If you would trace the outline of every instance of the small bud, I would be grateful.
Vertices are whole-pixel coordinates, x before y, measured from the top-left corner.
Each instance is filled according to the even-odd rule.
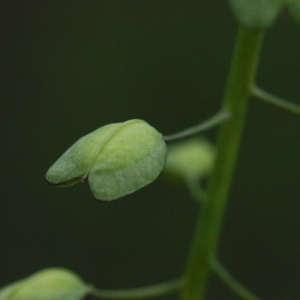
[[[81,300],[88,294],[88,286],[74,273],[66,269],[60,268],[50,268],[38,272],[24,279],[5,287],[0,290],[0,299],[3,300]]]
[[[1,288],[0,289],[0,300],[7,300],[12,298],[9,298],[16,289],[22,285],[22,283],[26,280],[19,280],[19,281],[12,283]]]
[[[123,123],[116,123],[104,126],[81,138],[66,151],[49,169],[46,175],[46,180],[50,183],[59,186],[68,186],[80,181],[84,182],[88,180],[91,190],[96,199],[109,201],[116,199],[131,193],[145,186],[155,180],[160,173],[165,163],[167,152],[166,145],[161,135],[158,131],[143,120],[130,120]]]
[[[214,158],[215,151],[213,146],[210,142],[205,139],[195,138],[190,140],[176,143],[169,145],[168,156],[164,171],[168,174],[181,178],[187,181],[191,179],[194,180],[199,180],[204,177],[210,174],[213,168]]]
[[[281,8],[284,1],[280,0],[229,0],[230,5],[232,9],[234,15],[239,22],[244,26],[250,30],[264,30],[271,26],[279,13]]]

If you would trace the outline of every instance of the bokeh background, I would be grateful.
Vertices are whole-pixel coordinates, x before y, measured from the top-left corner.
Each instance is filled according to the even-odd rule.
[[[0,287],[48,266],[62,266],[77,272],[84,280],[103,288],[123,288],[156,283],[178,277],[183,271],[193,233],[198,208],[183,187],[171,185],[160,179],[132,195],[117,201],[105,203],[94,200],[87,184],[81,184],[65,189],[54,188],[45,182],[44,175],[51,164],[78,138],[103,125],[135,118],[144,119],[166,135],[198,123],[216,113],[220,107],[237,28],[226,1],[148,1],[125,0],[61,1],[13,1],[1,1],[1,112],[2,134],[1,150],[0,253]],[[300,289],[299,226],[300,176],[300,118],[253,99],[250,104],[244,137],[225,219],[219,254],[223,262],[241,281],[264,299],[299,299]],[[287,12],[282,12],[276,23],[266,34],[257,81],[261,87],[300,104],[300,28],[290,18]],[[215,277],[211,282],[207,299],[238,299]],[[215,141],[216,129],[205,134],[210,140]],[[160,299],[177,299],[174,295]]]

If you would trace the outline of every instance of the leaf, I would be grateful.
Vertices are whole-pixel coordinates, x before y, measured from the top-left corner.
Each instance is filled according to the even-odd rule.
[[[84,182],[88,180],[91,190],[96,199],[110,201],[121,197],[131,193],[145,186],[155,180],[160,173],[166,161],[167,149],[161,134],[154,128],[144,121],[135,119],[122,123],[116,123],[104,126],[85,136],[80,139],[72,146],[50,167],[46,175],[46,180],[50,183],[59,186],[68,186],[80,181]]]

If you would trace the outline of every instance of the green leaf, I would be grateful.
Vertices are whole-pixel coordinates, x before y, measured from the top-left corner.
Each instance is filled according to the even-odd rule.
[[[75,273],[63,268],[50,268],[37,272],[25,279],[12,284],[5,287],[0,290],[0,299],[3,300],[79,300],[84,298],[88,292],[88,287]]]
[[[84,182],[88,179],[91,190],[96,199],[109,201],[116,199],[131,193],[145,186],[155,180],[161,171],[165,163],[167,152],[166,144],[163,140],[162,135],[154,128],[144,121],[135,119],[122,123],[116,123],[104,126],[85,136],[80,139],[72,146],[50,167],[46,175],[46,180],[50,183],[59,186],[68,186],[80,181]]]

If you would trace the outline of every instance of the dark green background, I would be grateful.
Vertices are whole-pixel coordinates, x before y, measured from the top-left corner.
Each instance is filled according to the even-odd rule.
[[[195,223],[198,207],[183,188],[167,184],[160,180],[126,198],[109,203],[94,201],[87,184],[60,189],[47,185],[43,177],[49,166],[78,138],[103,125],[135,118],[144,119],[166,135],[202,121],[217,112],[220,107],[237,28],[226,1],[109,1],[1,1],[2,88],[1,99],[2,140],[1,147],[0,259],[0,286],[50,266],[62,266],[72,269],[88,282],[104,288],[121,288],[152,284],[179,276],[183,271]],[[225,265],[243,282],[264,299],[298,299],[300,292],[299,226],[300,118],[253,99],[250,105],[244,137],[225,220],[220,248],[220,256]],[[265,88],[300,105],[300,29],[284,11],[273,27],[266,34],[257,82]],[[238,299],[217,280],[212,280],[207,299]],[[216,129],[206,135],[215,140]],[[163,299],[176,299],[170,296]]]

